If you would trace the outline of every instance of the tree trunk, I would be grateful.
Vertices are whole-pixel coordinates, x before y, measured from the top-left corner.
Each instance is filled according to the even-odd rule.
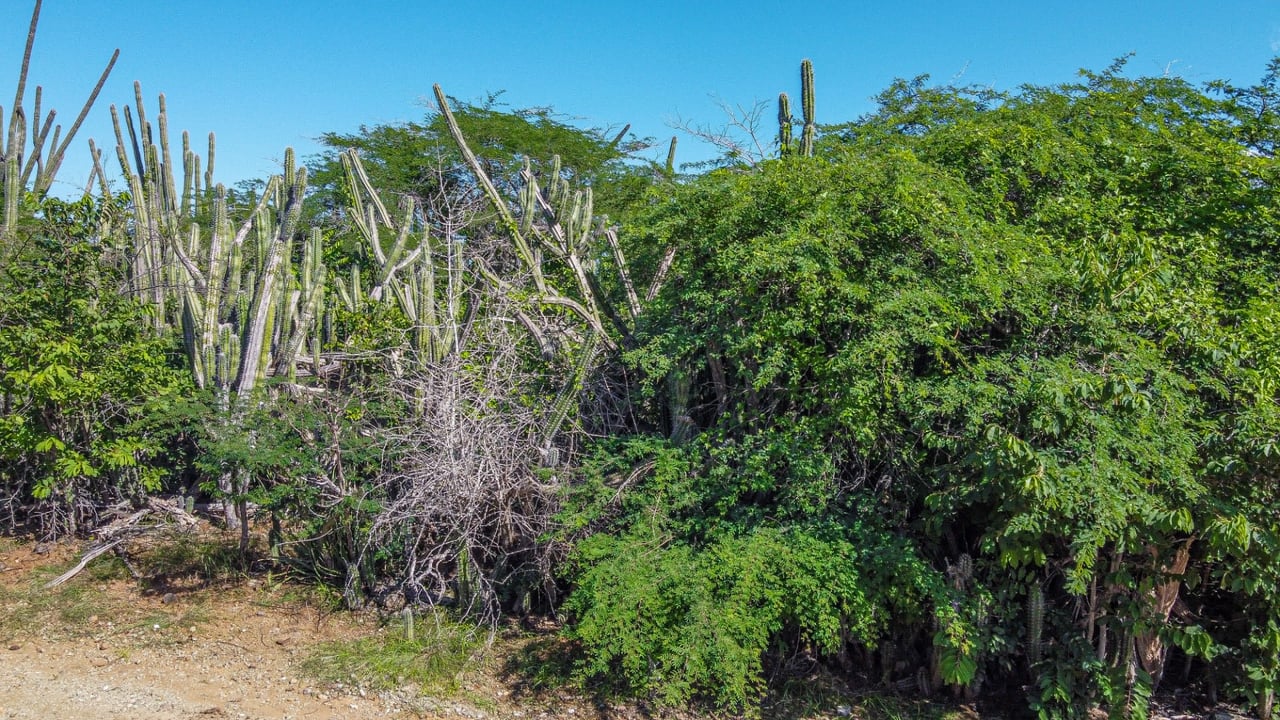
[[[1187,568],[1192,539],[1187,539],[1175,552],[1172,563],[1161,568],[1162,574],[1168,579],[1156,585],[1149,596],[1151,603],[1151,615],[1163,623],[1167,620],[1179,594],[1181,583],[1181,577]],[[1157,632],[1153,631],[1136,634],[1135,646],[1140,664],[1152,679],[1152,691],[1158,686],[1163,675],[1167,654],[1167,650]]]

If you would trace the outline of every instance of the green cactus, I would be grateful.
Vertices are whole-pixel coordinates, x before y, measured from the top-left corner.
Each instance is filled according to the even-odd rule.
[[[813,154],[816,131],[813,64],[810,60],[804,59],[801,66],[802,94],[802,111],[804,123],[801,138],[800,155],[810,158]]]
[[[952,585],[957,591],[964,592],[967,588],[973,577],[974,566],[972,557],[966,553],[962,553],[957,559],[955,564],[948,563],[947,572],[951,579]]]
[[[779,125],[778,142],[780,155],[785,156],[791,154],[793,138],[793,126],[789,96],[785,92],[781,92],[778,99],[778,121]]]
[[[307,341],[315,336],[319,318],[324,314],[324,295],[327,270],[322,261],[322,236],[319,228],[313,228],[303,249],[303,259],[301,271],[296,283],[297,289],[290,292],[286,305],[289,312],[288,327],[284,334],[283,349],[276,359],[276,373],[285,373],[292,378],[296,377],[296,362]],[[319,360],[313,356],[312,361],[315,368],[319,368]]]
[[[324,311],[323,293],[327,275],[322,263],[319,234],[312,233],[303,249],[303,262],[295,268],[292,250],[306,185],[306,170],[297,166],[293,150],[287,149],[281,175],[271,177],[248,218],[236,230],[229,221],[228,194],[222,185],[213,185],[215,135],[208,135],[209,162],[201,169],[200,157],[191,149],[190,136],[182,132],[180,154],[171,150],[166,100],[161,94],[154,128],[148,120],[140,84],[135,83],[136,116],[133,108],[112,109],[117,159],[133,197],[134,266],[130,275],[138,298],[151,305],[157,328],[180,326],[196,385],[215,390],[227,405],[232,398],[248,397],[269,372],[296,377],[295,363]],[[181,173],[173,164],[181,159]]]
[[[364,289],[359,268],[354,266],[349,282],[339,278],[335,282],[340,299],[349,311],[357,311],[366,295],[370,301],[395,302],[413,325],[410,336],[416,359],[424,363],[435,362],[454,350],[465,304],[461,266],[452,250],[450,238],[437,239],[420,219],[416,205],[410,200],[403,201],[395,220],[388,212],[378,192],[370,182],[357,153],[351,149],[339,156],[346,173],[351,216],[375,266],[372,288]],[[383,228],[395,237],[390,249],[384,248]]]
[[[1027,616],[1026,622],[1027,640],[1027,656],[1030,664],[1034,666],[1038,664],[1042,658],[1043,646],[1042,638],[1045,607],[1045,600],[1042,586],[1037,582],[1029,591],[1026,608]]]
[[[28,117],[24,108],[26,87],[41,8],[41,0],[36,0],[30,22],[7,134],[3,127],[3,108],[0,108],[0,189],[3,193],[3,200],[0,204],[0,238],[5,238],[12,232],[19,216],[21,198],[28,189],[37,196],[44,195],[51,187],[63,161],[67,150],[93,105],[119,57],[119,49],[115,51],[75,119],[63,137],[61,124],[55,126],[56,111],[50,109],[45,115],[42,106],[42,88],[36,87],[29,133]],[[30,140],[30,152],[24,150]]]
[[[540,440],[540,445],[549,456],[553,440],[576,407],[587,373],[592,368],[599,345],[599,337],[593,333],[584,342],[577,355],[577,360],[571,372],[569,381],[552,404],[552,408],[544,426]]]

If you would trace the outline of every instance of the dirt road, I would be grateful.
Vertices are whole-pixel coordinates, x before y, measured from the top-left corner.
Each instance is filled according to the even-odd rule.
[[[288,589],[266,587],[257,579],[227,587],[155,592],[127,578],[94,579],[90,570],[60,589],[44,591],[40,582],[75,556],[71,548],[42,556],[13,543],[0,547],[0,720],[93,720],[111,718],[150,720],[211,717],[327,720],[402,717],[537,717],[541,712],[502,708],[504,689],[491,683],[470,688],[467,703],[423,697],[411,687],[379,692],[313,680],[300,670],[300,661],[325,643],[380,633],[376,617],[325,612],[289,595]]]

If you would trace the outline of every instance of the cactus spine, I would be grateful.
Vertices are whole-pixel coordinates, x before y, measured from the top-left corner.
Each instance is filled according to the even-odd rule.
[[[815,114],[814,79],[813,66],[810,60],[804,59],[801,66],[803,127],[800,148],[800,155],[810,158],[813,154],[816,131]]]

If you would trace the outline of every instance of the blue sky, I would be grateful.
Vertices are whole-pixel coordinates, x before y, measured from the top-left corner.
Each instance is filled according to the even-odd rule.
[[[157,93],[166,93],[172,133],[189,130],[200,149],[209,130],[218,133],[217,179],[225,183],[270,174],[286,145],[310,155],[320,133],[420,118],[434,82],[456,97],[477,100],[499,89],[512,107],[551,105],[579,124],[620,128],[626,122],[641,136],[669,137],[678,118],[710,126],[724,123],[715,99],[746,106],[785,91],[798,95],[798,62],[807,56],[815,62],[819,123],[851,119],[871,108],[870,98],[895,78],[930,73],[935,79],[1005,87],[1070,80],[1081,67],[1100,69],[1125,52],[1137,53],[1128,67],[1137,75],[1171,72],[1197,83],[1223,77],[1247,85],[1258,80],[1268,59],[1280,52],[1280,1],[1004,2],[927,1],[778,3],[751,0],[626,3],[586,2],[333,1],[45,0],[30,82],[45,85],[45,101],[69,123],[114,48],[121,48],[121,59],[60,175],[60,193],[72,190],[88,176],[86,138],[108,143],[112,133],[107,105],[132,102],[132,82],[140,79],[152,113]],[[29,0],[0,0],[9,19],[0,35],[0,66],[11,78],[0,95],[8,111],[30,10]],[[681,162],[706,158],[710,152],[682,136]]]

